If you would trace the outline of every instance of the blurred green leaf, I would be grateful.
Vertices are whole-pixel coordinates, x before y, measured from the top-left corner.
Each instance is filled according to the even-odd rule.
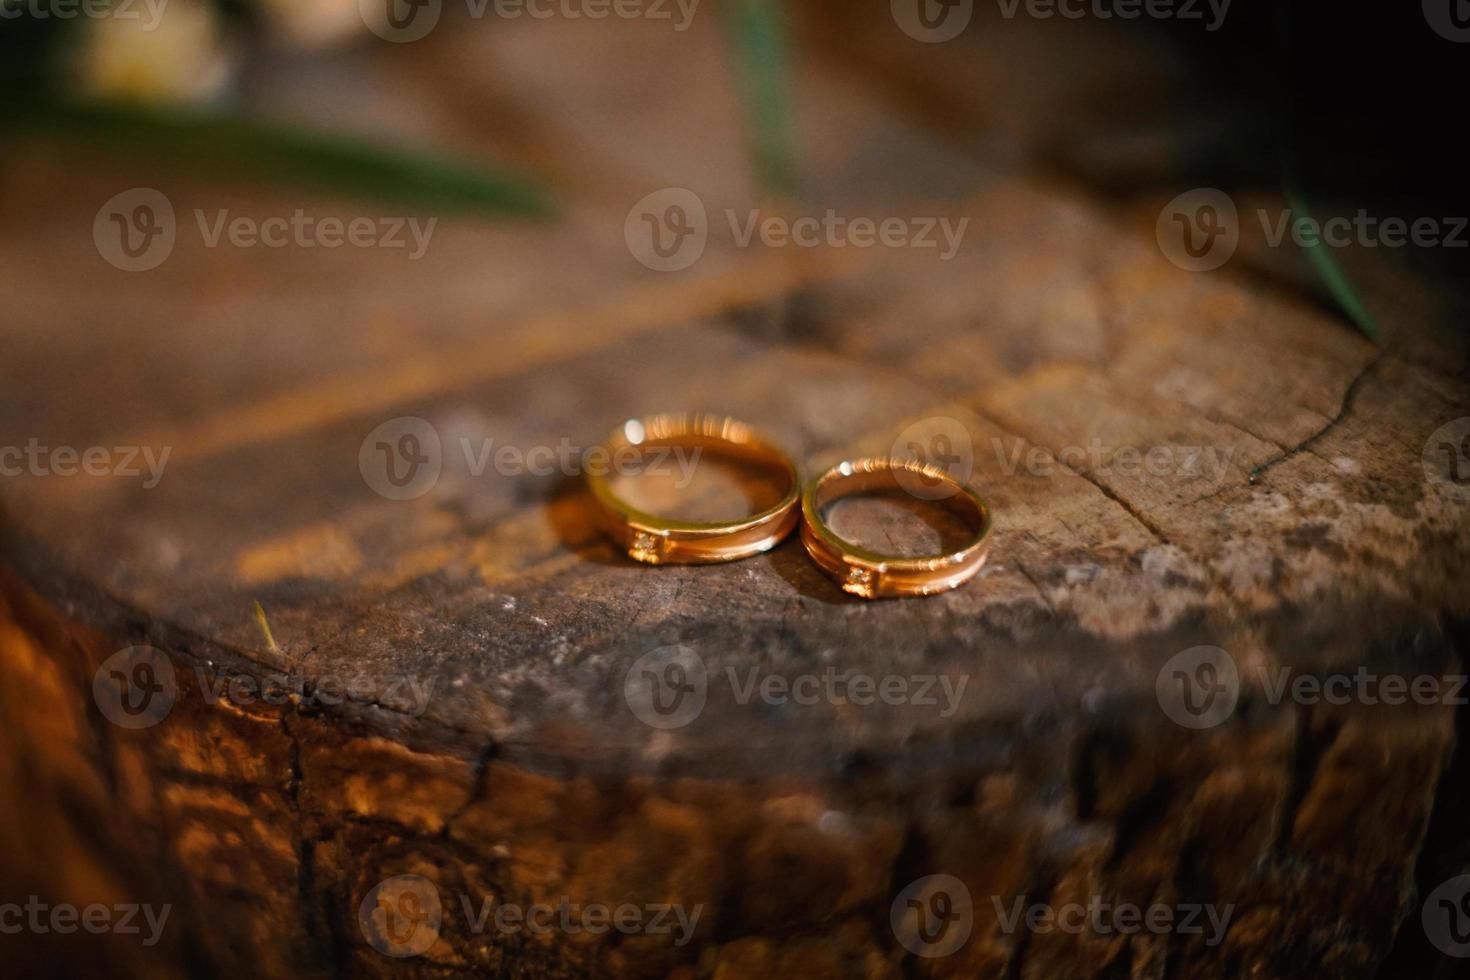
[[[1330,248],[1319,240],[1308,246],[1303,246],[1303,251],[1329,294],[1356,327],[1375,344],[1382,345],[1383,339],[1376,321],[1354,289],[1348,276],[1331,252]],[[1289,181],[1285,188],[1285,197],[1293,215],[1311,218],[1311,212],[1304,198]]]
[[[738,82],[746,105],[755,159],[763,186],[772,193],[785,194],[795,189],[797,173],[795,143],[793,135],[787,69],[788,42],[784,15],[779,0],[730,0],[728,18],[728,27]]]
[[[1278,4],[1273,8],[1274,40],[1274,61],[1278,90],[1284,96],[1276,100],[1278,139],[1281,161],[1283,194],[1293,214],[1311,218],[1311,212],[1299,188],[1299,161],[1295,140],[1298,129],[1294,124],[1294,104],[1290,97],[1295,90],[1292,77],[1294,24],[1291,4]],[[1380,347],[1384,343],[1376,321],[1360,299],[1349,278],[1327,246],[1319,240],[1303,250],[1328,293],[1358,330]]]
[[[328,134],[298,126],[262,120],[238,114],[105,103],[45,102],[26,106],[13,104],[0,109],[0,129],[36,133],[118,155],[164,160],[178,167],[297,185],[311,185],[327,191],[401,205],[464,212],[543,217],[556,213],[551,193],[529,178],[489,171],[473,163],[404,150],[356,138]]]

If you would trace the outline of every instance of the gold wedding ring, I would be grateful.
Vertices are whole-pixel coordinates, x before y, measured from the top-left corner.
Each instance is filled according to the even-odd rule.
[[[768,509],[738,521],[706,523],[683,521],[644,512],[625,501],[614,492],[607,473],[588,472],[588,481],[604,529],[634,560],[651,564],[713,563],[737,560],[771,549],[792,531],[799,519],[800,475],[792,459],[741,422],[724,416],[696,414],[664,414],[624,423],[610,435],[604,446],[612,459],[631,450],[644,453],[665,449],[692,449],[781,471],[788,485],[780,501]]]
[[[844,591],[867,599],[935,594],[955,588],[972,578],[985,562],[991,525],[990,508],[973,489],[934,466],[909,460],[868,459],[840,463],[808,486],[803,499],[801,539],[810,556]],[[954,491],[932,502],[949,509],[969,525],[974,535],[958,550],[943,554],[918,557],[886,556],[857,546],[837,535],[824,521],[823,509],[840,498],[877,490],[906,489],[915,479],[933,487],[942,484]]]

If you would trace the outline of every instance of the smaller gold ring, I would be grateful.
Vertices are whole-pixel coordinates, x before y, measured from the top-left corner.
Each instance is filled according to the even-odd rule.
[[[813,561],[848,593],[867,599],[935,594],[955,588],[972,578],[985,563],[992,520],[989,507],[973,489],[934,466],[908,460],[868,459],[839,463],[809,485],[803,497],[801,540]],[[823,520],[822,509],[841,498],[874,490],[903,488],[906,481],[920,478],[928,485],[942,483],[954,491],[933,502],[949,509],[968,522],[974,535],[958,550],[937,555],[914,557],[887,556],[859,547],[837,535]]]
[[[799,520],[800,474],[791,458],[742,422],[723,416],[698,414],[666,414],[624,422],[604,443],[610,459],[631,448],[642,451],[664,448],[710,449],[722,456],[781,470],[789,486],[780,501],[770,508],[738,521],[704,523],[678,520],[642,511],[616,496],[606,473],[589,471],[588,481],[605,532],[626,550],[631,559],[650,564],[688,564],[733,561],[767,551],[791,533]]]

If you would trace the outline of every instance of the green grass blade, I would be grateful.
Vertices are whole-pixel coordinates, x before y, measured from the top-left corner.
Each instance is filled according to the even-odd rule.
[[[784,15],[778,0],[731,0],[727,17],[729,34],[738,83],[746,108],[756,166],[762,186],[769,192],[783,195],[794,191],[797,179],[797,167],[787,69],[788,42]]]
[[[1302,246],[1305,254],[1331,297],[1360,331],[1377,345],[1383,345],[1382,335],[1374,317],[1366,308],[1346,273],[1331,252],[1329,247],[1318,240],[1307,246]],[[1310,217],[1311,213],[1304,199],[1296,189],[1288,184],[1285,191],[1288,206],[1294,215]]]
[[[556,213],[552,195],[540,185],[525,177],[489,171],[470,162],[416,153],[363,140],[235,114],[102,103],[54,102],[35,106],[0,108],[0,128],[40,134],[117,155],[166,160],[178,167],[294,185],[309,185],[334,193],[400,205],[458,212],[543,217]]]

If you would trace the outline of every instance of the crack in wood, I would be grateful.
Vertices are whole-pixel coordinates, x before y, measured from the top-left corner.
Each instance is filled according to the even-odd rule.
[[[1285,452],[1262,463],[1251,472],[1247,479],[1248,484],[1254,485],[1261,476],[1277,465],[1290,459],[1311,447],[1335,429],[1343,420],[1351,409],[1362,386],[1383,360],[1387,352],[1381,349],[1358,373],[1346,387],[1339,410],[1322,428]]]

